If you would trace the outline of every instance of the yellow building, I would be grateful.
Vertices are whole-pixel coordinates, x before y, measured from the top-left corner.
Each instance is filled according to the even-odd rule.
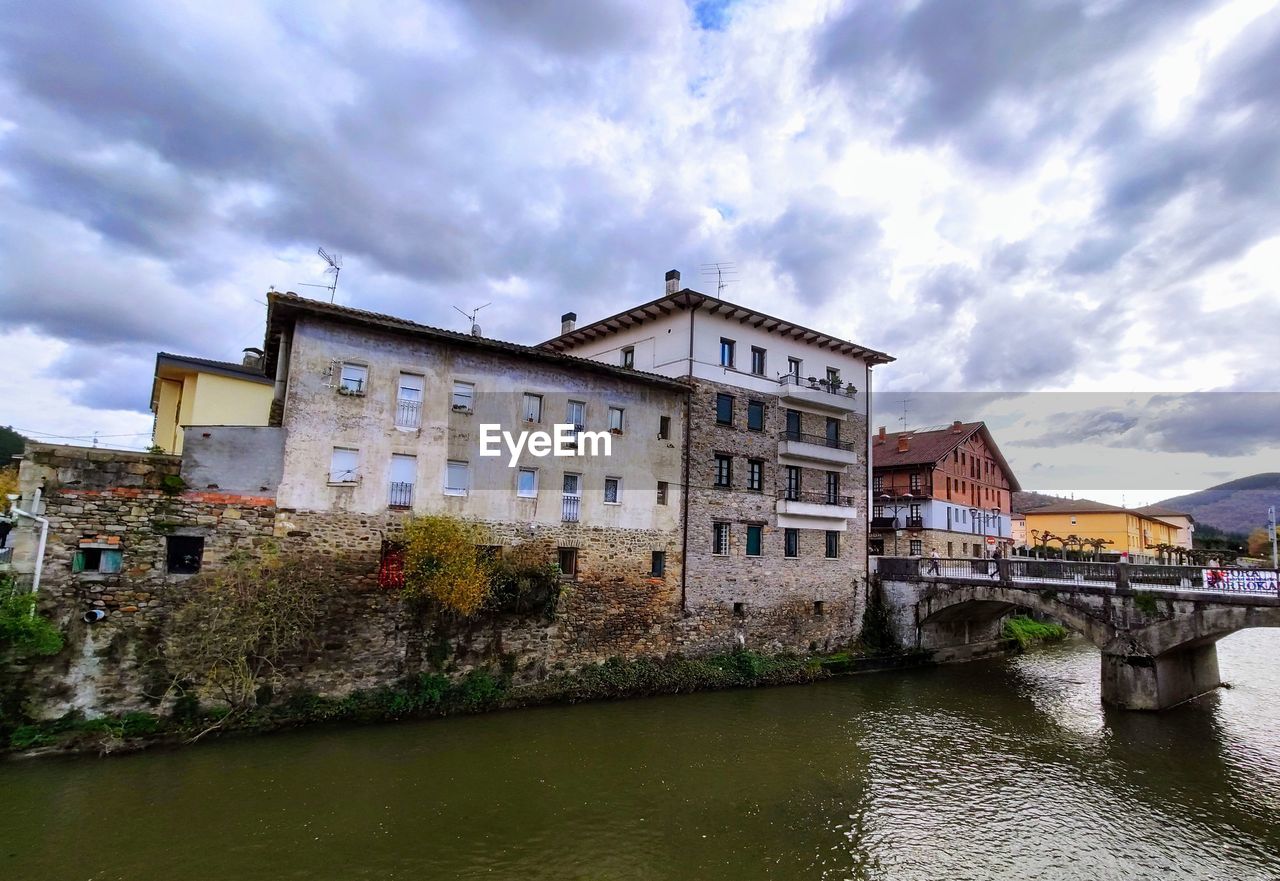
[[[273,381],[262,374],[261,357],[255,350],[246,350],[245,363],[224,362],[158,352],[151,399],[151,410],[155,416],[152,443],[169,453],[181,454],[184,428],[190,426],[213,425],[267,426],[273,397]]]
[[[1140,511],[1087,500],[1064,500],[1025,512],[1028,545],[1035,546],[1040,536],[1047,532],[1061,539],[1073,535],[1085,539],[1105,539],[1111,542],[1101,548],[1102,556],[1114,558],[1126,552],[1133,562],[1157,562],[1160,556],[1152,547],[1161,544],[1174,545],[1179,535],[1177,526]],[[1059,542],[1051,541],[1050,546],[1059,547]]]

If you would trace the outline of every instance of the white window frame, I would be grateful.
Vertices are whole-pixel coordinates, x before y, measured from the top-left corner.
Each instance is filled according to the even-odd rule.
[[[620,434],[624,433],[625,427],[625,408],[613,406],[608,407],[608,425],[610,432]],[[615,413],[617,418],[615,423]]]
[[[719,343],[719,362],[720,366],[731,369],[735,368],[736,360],[736,340],[721,337]]]
[[[459,496],[468,496],[470,489],[470,471],[469,462],[464,460],[448,460],[446,466],[443,489],[444,495]],[[450,487],[450,474],[452,470],[459,467],[462,469],[465,476],[465,487]]]
[[[604,479],[604,504],[609,505],[621,505],[622,501],[623,485],[621,477],[615,476],[606,476]],[[615,483],[615,488],[614,493],[615,497],[613,501],[608,499],[609,485],[611,481]]]
[[[542,422],[542,395],[536,395],[531,392],[525,392],[523,397],[520,400],[520,418],[526,422]]]
[[[410,454],[392,454],[389,464],[388,473],[389,478],[388,483],[407,483],[410,487],[409,491],[410,503],[407,507],[411,507],[416,491],[417,463],[417,456]],[[397,462],[407,464],[409,471],[409,481],[396,481]]]
[[[517,470],[517,497],[522,498],[536,498],[538,493],[538,470],[535,468],[522,467]],[[532,476],[532,489],[526,492],[521,485],[521,478],[527,474]]]
[[[797,379],[801,378],[803,371],[803,359],[788,356],[788,374]]]
[[[342,362],[339,379],[339,391],[346,394],[360,396],[366,393],[369,383],[369,365],[358,362]],[[347,377],[349,372],[353,374],[352,378]]]
[[[475,393],[475,383],[461,380],[454,380],[451,396],[451,409],[458,412],[472,412],[474,407]],[[460,400],[459,391],[463,393]]]
[[[350,485],[358,482],[359,478],[360,456],[359,448],[340,447],[334,446],[331,450],[331,460],[329,468],[328,483],[332,485]],[[338,453],[350,454],[350,467],[340,468],[338,460]]]
[[[626,346],[621,349],[620,360],[621,367],[634,369],[635,353],[635,346]]]
[[[731,524],[724,521],[714,521],[712,525],[713,527],[712,546],[712,555],[715,556],[725,557],[729,556],[730,546]]]
[[[767,350],[762,347],[756,346],[751,346],[751,374],[764,377],[767,373]],[[760,367],[758,371],[755,369],[757,355],[759,355]]]
[[[401,371],[397,381],[397,389],[395,423],[396,428],[413,429],[420,427],[425,386],[425,376]],[[412,425],[408,419],[402,418],[402,413],[413,413]],[[405,409],[404,404],[417,404],[416,408],[410,407]],[[417,395],[405,395],[406,391]],[[406,386],[406,378],[411,382]],[[415,389],[413,382],[418,384]]]

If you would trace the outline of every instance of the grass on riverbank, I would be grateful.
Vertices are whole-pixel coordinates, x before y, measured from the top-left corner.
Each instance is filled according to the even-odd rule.
[[[1005,621],[1003,629],[1003,636],[1017,641],[1020,647],[1024,649],[1036,643],[1062,640],[1069,635],[1069,631],[1064,627],[1055,623],[1038,621],[1028,616],[1013,616]]]
[[[151,745],[188,743],[208,732],[261,732],[327,722],[369,723],[412,718],[428,718],[553,703],[570,703],[731,688],[806,683],[856,671],[864,664],[874,665],[878,659],[845,652],[822,656],[771,655],[742,651],[703,658],[667,658],[613,659],[526,685],[513,684],[509,673],[478,670],[456,680],[425,673],[382,688],[356,691],[341,698],[299,693],[234,716],[221,709],[202,708],[191,696],[180,699],[169,716],[137,712],[90,720],[72,713],[59,719],[22,725],[9,732],[6,745],[10,751],[45,749],[52,751],[109,753]]]

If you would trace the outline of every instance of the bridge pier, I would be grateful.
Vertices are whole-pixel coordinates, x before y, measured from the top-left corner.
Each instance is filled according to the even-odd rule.
[[[1214,641],[1170,651],[1157,657],[1103,653],[1101,661],[1102,702],[1122,709],[1139,710],[1163,710],[1213,690],[1221,685],[1216,646]]]

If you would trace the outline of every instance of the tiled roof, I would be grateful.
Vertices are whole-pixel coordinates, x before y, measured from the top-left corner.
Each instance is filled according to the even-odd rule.
[[[873,469],[887,469],[917,465],[930,465],[940,461],[976,433],[981,433],[993,457],[1006,476],[1013,491],[1021,491],[1021,486],[983,421],[958,424],[958,428],[953,424],[941,429],[906,432],[909,438],[907,451],[899,451],[898,439],[903,433],[886,434],[882,443],[878,434],[872,436]]]
[[[1060,501],[1032,509],[1024,513],[1028,515],[1071,513],[1109,513],[1113,512],[1130,513],[1141,513],[1121,507],[1086,499],[1065,499]]]
[[[540,361],[556,363],[682,391],[688,391],[688,384],[669,377],[577,357],[541,348],[434,327],[389,315],[304,298],[292,292],[273,292],[268,293],[268,310],[267,333],[268,341],[279,332],[277,321],[291,313],[306,313],[401,333],[532,358]],[[267,344],[266,370],[274,369],[275,349]]]
[[[871,364],[884,364],[896,360],[891,356],[827,334],[686,288],[562,334],[541,344],[546,349],[561,351],[620,330],[663,317],[678,309],[704,309],[711,315],[720,313],[770,333],[778,332],[783,337],[792,336],[810,343],[861,358]]]
[[[1160,517],[1183,517],[1194,519],[1191,514],[1164,506],[1157,504],[1140,507],[1132,510],[1151,516]]]
[[[221,361],[165,352],[158,352],[157,357],[157,369],[166,361],[180,365],[187,365],[198,368],[205,368],[215,372],[236,374],[248,380],[263,382],[273,382],[270,378],[265,375],[261,368],[248,367],[241,363]]]

